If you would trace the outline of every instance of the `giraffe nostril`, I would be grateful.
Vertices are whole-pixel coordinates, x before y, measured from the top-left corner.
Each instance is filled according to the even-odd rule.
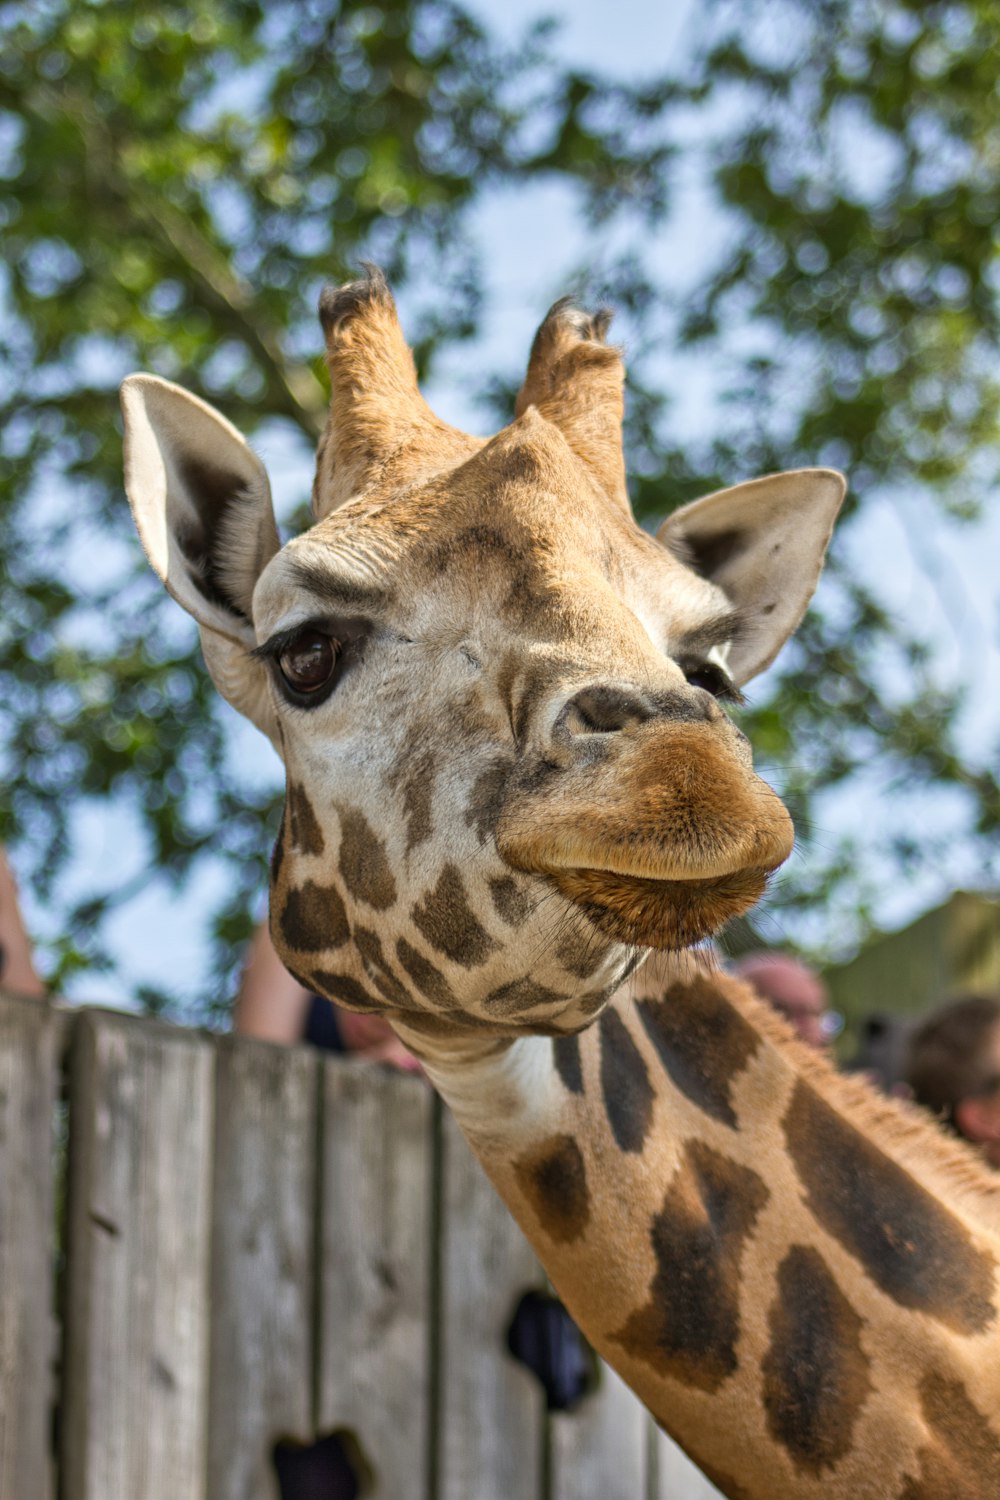
[[[658,709],[634,691],[614,687],[597,685],[583,689],[572,697],[565,706],[562,718],[570,733],[581,734],[614,733],[634,724],[642,723],[656,715]]]
[[[581,690],[567,700],[555,722],[553,740],[566,746],[582,745],[595,736],[606,736],[655,721],[712,723],[725,718],[720,706],[710,694],[701,690],[671,689],[645,693],[636,688],[606,684],[595,684]]]

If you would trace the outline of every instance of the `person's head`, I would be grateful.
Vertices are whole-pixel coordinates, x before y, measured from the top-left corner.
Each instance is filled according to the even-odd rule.
[[[873,1011],[859,1018],[857,1042],[853,1055],[846,1065],[847,1071],[864,1074],[878,1089],[895,1097],[912,1098],[912,1090],[905,1078],[909,1044],[914,1025],[913,1017],[885,1011]]]
[[[906,1074],[916,1100],[938,1114],[968,1140],[980,1146],[991,1165],[1000,1168],[1000,995],[966,995],[948,1001],[920,1024],[911,1037]]]
[[[745,955],[734,964],[733,972],[745,981],[764,999],[787,1018],[804,1041],[813,1046],[822,1047],[828,1044],[836,1029],[830,1025],[832,1014],[828,1008],[827,992],[821,979],[813,970],[798,960],[779,952],[758,952]]]

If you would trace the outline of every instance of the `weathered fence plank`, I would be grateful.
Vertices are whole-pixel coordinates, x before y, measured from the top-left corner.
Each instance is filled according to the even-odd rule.
[[[542,1392],[535,1378],[507,1352],[506,1335],[518,1299],[526,1289],[543,1285],[545,1280],[528,1244],[472,1156],[451,1116],[442,1118],[442,1220],[439,1335],[440,1345],[440,1500],[534,1500],[540,1493],[544,1413]]]
[[[210,1210],[212,1147],[213,1048],[195,1033],[90,1011],[76,1021],[70,1091],[70,1205],[62,1482],[64,1500],[205,1500]]]
[[[212,1247],[208,1481],[208,1500],[277,1500],[278,1490],[272,1458],[274,1443],[282,1437],[308,1443],[313,1437],[314,1308],[319,1062],[314,1052],[225,1037],[216,1042],[216,1115]]]
[[[645,1495],[646,1483],[649,1417],[641,1403],[612,1369],[602,1363],[598,1388],[585,1398],[576,1411],[554,1415],[551,1419],[552,1449],[552,1475],[551,1500],[640,1500]]]
[[[54,1352],[52,1294],[54,1259],[53,1129],[57,1074],[56,1033],[52,1011],[38,1000],[0,996],[0,1500],[47,1500],[51,1492],[49,1437]]]
[[[520,1294],[545,1282],[533,1254],[424,1081],[243,1039],[214,1038],[107,1011],[59,1012],[42,1003],[0,996],[0,1500],[51,1500],[56,1488],[50,1446],[55,1373],[53,1282],[60,1241],[66,1246],[64,1351],[60,1372],[60,1500],[277,1500],[273,1443],[347,1428],[372,1466],[369,1500],[720,1500],[718,1493],[670,1440],[653,1429],[638,1402],[610,1370],[577,1412],[546,1419],[540,1385],[506,1350],[507,1329]],[[66,1195],[56,1185],[63,1134],[56,1112],[66,1041],[71,1055]]]
[[[425,1490],[431,1410],[428,1376],[431,1272],[432,1094],[425,1080],[334,1058],[323,1064],[324,1075],[318,1421],[320,1432],[348,1428],[374,1471],[371,1500],[422,1500]]]

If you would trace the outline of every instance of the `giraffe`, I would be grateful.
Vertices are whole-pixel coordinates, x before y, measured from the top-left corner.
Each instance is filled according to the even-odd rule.
[[[150,564],[199,625],[207,666],[221,693],[271,739],[286,765],[285,813],[272,858],[270,923],[277,950],[301,982],[353,1010],[382,1012],[417,1054],[583,1331],[675,1438],[731,1500],[983,1500],[1000,1495],[1000,1199],[983,1167],[935,1125],[835,1073],[742,985],[718,970],[701,941],[754,903],[793,845],[790,818],[775,793],[754,773],[748,743],[725,709],[794,631],[814,590],[844,484],[831,470],[804,470],[741,483],[679,509],[652,538],[632,520],[621,449],[623,359],[606,341],[607,319],[558,302],[538,329],[513,422],[487,441],[443,424],[425,404],[385,279],[372,271],[320,299],[331,381],[330,421],[318,451],[311,529],[280,546],[264,467],[238,432],[202,400],[147,374],[123,385],[126,489]]]

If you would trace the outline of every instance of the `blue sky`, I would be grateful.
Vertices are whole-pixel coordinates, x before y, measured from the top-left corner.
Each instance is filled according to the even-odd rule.
[[[936,670],[942,682],[976,684],[963,729],[966,747],[983,755],[1000,737],[1000,620],[997,560],[1000,556],[1000,499],[993,496],[981,526],[963,526],[945,519],[931,506],[885,494],[871,499],[845,539],[851,563],[910,629],[917,628],[934,646]],[[481,368],[512,371],[522,365],[536,324],[549,303],[565,289],[565,276],[588,252],[567,190],[543,183],[528,190],[490,194],[476,210],[475,228],[484,249],[489,311],[474,357]],[[200,915],[215,902],[220,875],[207,869],[178,896],[158,882],[110,927],[118,964],[113,976],[77,982],[75,997],[127,1004],[138,982],[160,980],[167,965],[174,986],[196,985],[206,963]],[[652,75],[676,62],[699,11],[691,1],[653,7],[648,0],[618,0],[614,6],[583,0],[562,12],[559,51],[565,60],[631,78]],[[924,828],[948,827],[957,814],[950,798],[923,798],[911,809],[903,796],[888,803],[875,766],[869,778],[828,799],[821,816],[826,827],[856,829],[877,869],[880,843],[909,818]],[[95,869],[113,868],[123,879],[144,864],[146,848],[127,811],[102,809],[81,813],[81,857],[65,881],[65,899],[88,890]],[[957,840],[954,864],[929,870],[904,888],[887,876],[878,914],[884,926],[902,924],[943,898],[953,886],[975,886],[978,872],[965,866]],[[647,250],[651,260],[670,264],[674,277],[724,231],[702,193],[680,203],[671,230]],[[664,382],[681,394],[670,415],[678,430],[697,429],[711,400],[712,371],[694,360],[681,361],[665,349],[662,360]],[[279,510],[288,510],[308,492],[312,464],[277,431],[259,438],[257,446],[269,467]],[[455,350],[439,365],[429,395],[442,417],[475,430],[481,422],[464,395],[470,349]],[[530,0],[470,0],[471,8],[510,40],[546,10]],[[233,715],[233,755],[255,775],[279,785],[281,767],[263,739]],[[29,921],[43,933],[56,917],[27,903]],[[830,939],[821,922],[800,931]]]

